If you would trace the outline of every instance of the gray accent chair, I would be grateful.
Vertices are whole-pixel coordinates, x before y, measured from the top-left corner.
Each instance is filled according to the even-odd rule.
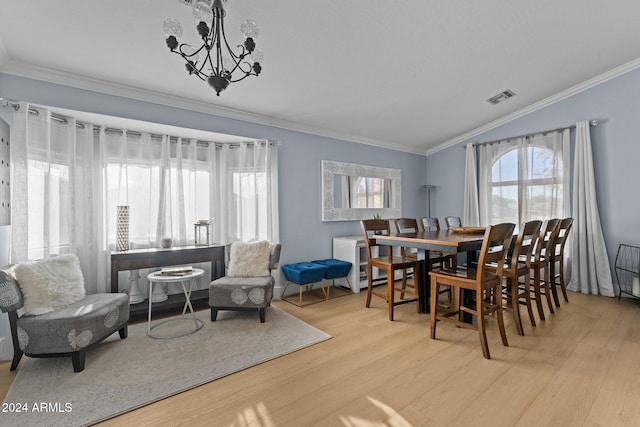
[[[80,301],[41,315],[20,315],[18,311],[23,307],[24,300],[18,281],[5,271],[0,271],[0,310],[4,313],[8,313],[14,349],[14,355],[10,368],[11,372],[16,369],[23,354],[30,357],[50,357],[71,356],[74,372],[80,372],[84,369],[86,348],[101,341],[117,331],[122,339],[127,337],[127,325],[130,313],[128,295],[121,293],[108,293],[87,295]]]
[[[257,309],[261,323],[265,323],[266,309],[272,300],[275,280],[271,275],[262,277],[231,277],[225,276],[211,282],[209,286],[209,305],[211,308],[211,322],[216,321],[218,310],[252,311]],[[277,270],[278,268],[281,250],[281,244],[272,244],[270,247],[270,270]],[[228,247],[225,253],[227,258],[229,252]],[[225,264],[228,265],[228,258]]]

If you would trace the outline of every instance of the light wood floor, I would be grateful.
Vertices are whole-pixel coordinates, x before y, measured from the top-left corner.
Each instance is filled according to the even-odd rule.
[[[483,359],[476,332],[439,323],[437,340],[428,339],[428,315],[417,315],[413,304],[396,308],[396,321],[389,322],[383,300],[374,298],[370,309],[364,308],[365,292],[301,308],[276,300],[273,304],[334,336],[330,340],[240,372],[105,422],[102,426],[250,426],[255,427],[296,426],[574,426],[637,426],[640,422],[640,306],[637,302],[570,293],[570,301],[534,329],[525,321],[525,337],[517,336],[509,312],[506,317],[510,348],[502,347],[494,320],[490,322],[488,334],[492,360]],[[13,377],[7,363],[0,363],[0,395],[4,396]]]

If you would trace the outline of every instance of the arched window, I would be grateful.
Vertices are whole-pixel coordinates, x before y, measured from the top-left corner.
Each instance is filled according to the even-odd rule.
[[[516,142],[506,142],[493,147],[481,147],[480,180],[481,221],[485,224],[495,224],[503,222],[509,222],[517,224],[536,219],[561,218],[569,214],[569,177],[568,134],[558,133],[522,138]]]

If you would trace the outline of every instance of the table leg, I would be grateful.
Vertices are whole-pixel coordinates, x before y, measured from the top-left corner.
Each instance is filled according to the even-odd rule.
[[[462,289],[461,297],[463,305],[471,307],[476,303],[474,300],[474,292],[464,289]],[[466,252],[467,258],[467,268],[472,268],[473,264],[477,261],[476,250],[471,250]],[[469,313],[462,311],[460,319],[463,322],[471,324],[473,323],[473,316]]]
[[[418,249],[418,259],[420,263],[420,281],[418,289],[420,313],[429,313],[430,307],[430,280],[429,273],[431,265],[428,261],[430,255],[429,250],[423,249]]]
[[[183,291],[185,295],[185,304],[183,308],[182,317],[183,315],[183,318],[186,313],[187,308],[189,308],[191,314],[194,315],[194,311],[190,300],[190,297],[195,279],[190,279],[189,282],[190,284],[188,292],[185,285],[185,281],[182,281],[181,284],[183,288]]]
[[[152,291],[153,283],[150,279],[149,282],[149,291],[148,295],[149,295],[148,301],[149,299],[148,316],[148,326],[147,335],[151,337],[151,331],[152,301]]]

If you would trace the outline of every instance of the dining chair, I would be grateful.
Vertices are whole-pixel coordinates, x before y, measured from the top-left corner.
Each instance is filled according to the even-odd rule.
[[[399,218],[394,220],[397,233],[416,233],[420,231],[417,220],[414,218]],[[449,257],[448,257],[441,252],[434,251],[430,251],[429,262],[430,269],[445,267],[450,261]],[[417,260],[417,252],[411,250],[411,248],[401,247],[401,254],[403,257],[412,258]],[[443,293],[448,293],[450,302],[452,295],[450,289],[448,289],[443,291]],[[404,298],[404,294],[405,282],[403,282],[403,291],[400,298]],[[407,283],[406,286],[413,287],[413,285]]]
[[[420,220],[420,224],[422,228],[422,231],[441,231],[440,226],[438,218],[434,217],[422,217]],[[440,255],[445,258],[446,262],[450,268],[455,268],[457,264],[457,252],[439,252]]]
[[[554,247],[560,220],[556,218],[544,221],[542,226],[532,254],[530,258],[530,266],[534,276],[530,278],[533,284],[533,288],[531,291],[534,295],[540,320],[545,320],[545,316],[542,301],[543,294],[546,298],[551,314],[555,313],[551,298],[550,275],[550,254]]]
[[[560,303],[557,292],[557,287],[560,286],[565,302],[568,302],[568,298],[566,290],[564,268],[565,260],[564,253],[565,247],[574,219],[570,217],[561,220],[559,225],[554,248],[550,253],[551,257],[550,262],[550,286],[556,307],[560,307]],[[556,263],[558,265],[558,269],[556,273]]]
[[[367,292],[366,307],[370,308],[371,296],[374,295],[383,299],[387,302],[388,306],[389,321],[394,321],[394,306],[412,302],[416,302],[416,309],[419,313],[418,287],[420,286],[420,264],[416,258],[411,258],[403,256],[394,256],[392,250],[391,246],[378,244],[375,238],[376,234],[390,235],[390,229],[389,221],[380,219],[367,219],[360,222],[365,244],[367,256]],[[385,271],[386,275],[387,292],[386,294],[373,290],[373,283],[372,276],[373,268],[377,268]],[[406,269],[413,269],[414,277],[414,292],[415,298],[407,300],[403,299],[406,286]],[[400,288],[396,287],[395,282],[395,272],[403,269],[402,284]],[[376,253],[374,257],[373,247],[378,251],[386,249],[386,254]],[[395,292],[401,292],[401,296],[400,301],[395,301]]]
[[[502,272],[504,265],[503,261],[510,245],[515,225],[510,223],[504,223],[487,227],[484,235],[477,269],[458,267],[454,270],[444,269],[430,272],[431,289],[430,310],[430,335],[432,339],[436,339],[436,325],[438,321],[447,321],[453,323],[457,326],[477,330],[479,335],[480,343],[484,357],[490,360],[490,354],[486,336],[485,316],[495,312],[503,345],[508,347],[508,343],[504,323],[501,290]],[[454,305],[453,310],[438,314],[438,307],[437,296],[441,285],[451,286],[454,290]],[[475,307],[469,307],[461,305],[460,290],[475,291]],[[476,316],[476,324],[461,321],[459,317],[463,312]],[[497,265],[495,271],[491,271],[488,267],[492,263]]]
[[[521,226],[512,248],[512,254],[507,254],[502,271],[502,277],[505,278],[502,290],[502,297],[506,302],[505,309],[512,311],[516,328],[519,335],[523,336],[524,332],[519,307],[521,304],[526,306],[531,324],[532,326],[536,326],[531,302],[530,279],[530,264],[532,252],[539,235],[540,229],[542,225],[542,221],[534,220],[525,223]],[[495,272],[497,269],[497,264],[491,264],[488,268]],[[524,276],[524,280],[520,283],[519,279]]]
[[[462,223],[460,217],[454,216],[447,216],[449,217],[445,217],[445,222],[447,226],[447,229],[451,229],[453,227],[458,227],[462,226]]]

